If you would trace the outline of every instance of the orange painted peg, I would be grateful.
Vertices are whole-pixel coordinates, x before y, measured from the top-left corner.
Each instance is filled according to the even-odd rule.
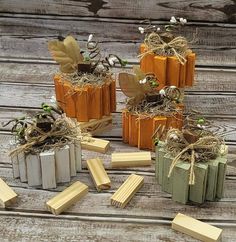
[[[140,116],[138,120],[138,148],[143,149],[152,149],[153,145],[152,137],[153,133],[153,118],[145,116]]]
[[[167,58],[167,77],[166,84],[169,86],[174,86],[179,87],[179,83],[180,69],[180,65],[181,65],[177,58],[173,56]]]
[[[64,81],[63,86],[64,94],[65,108],[65,112],[68,117],[75,118],[76,116],[75,101],[76,103],[76,94],[74,92],[74,88],[70,81]]]
[[[195,65],[195,61],[196,57],[195,53],[190,53],[187,57],[187,61],[186,74],[186,78],[185,85],[188,86],[193,86],[194,82]]]
[[[129,143],[129,112],[127,110],[123,110],[122,113],[122,134],[123,142],[125,143]]]
[[[110,82],[109,84],[106,83],[102,85],[102,109],[103,115],[108,116],[110,115],[111,103],[110,96],[111,98],[110,91],[110,84],[111,86]]]
[[[180,71],[179,82],[179,86],[180,88],[184,88],[185,87],[186,73],[186,65],[187,67],[186,62],[185,64],[181,65],[183,64],[180,64]]]
[[[110,112],[116,112],[116,81],[114,80],[112,80],[110,84]]]
[[[159,126],[160,126],[159,131],[160,137],[165,137],[160,133],[163,129],[164,126],[164,131],[162,132],[165,132],[167,123],[167,117],[161,116],[157,116],[153,118],[153,135]]]
[[[75,89],[76,93],[76,115],[77,121],[81,122],[85,122],[89,121],[89,116],[88,107],[89,109],[88,100],[89,97],[88,92],[88,87],[86,87],[80,88],[78,87]]]
[[[138,120],[138,115],[132,114],[130,114],[129,117],[129,144],[132,146],[137,146],[138,144],[138,122],[137,118]]]
[[[58,75],[55,75],[54,78],[55,89],[56,99],[58,103],[58,105],[63,109],[61,110],[65,111],[65,102],[64,97],[63,82],[61,79],[62,78]]]
[[[98,86],[94,86],[90,85],[89,87],[88,85],[88,104],[87,102],[88,108],[88,113],[89,119],[101,119],[103,115],[102,110],[102,88]]]
[[[157,56],[157,54],[154,58],[154,70],[153,70],[155,75],[158,80],[159,83],[158,90],[162,89],[165,85],[166,87],[166,75],[167,61],[167,57],[161,56]]]

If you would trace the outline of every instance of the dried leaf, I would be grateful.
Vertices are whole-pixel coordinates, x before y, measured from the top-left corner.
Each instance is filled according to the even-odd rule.
[[[81,53],[80,54],[80,49],[79,45],[75,39],[71,36],[67,36],[64,40],[63,42],[67,52],[71,59],[73,59],[74,63],[78,64],[78,63],[83,61],[83,57]]]
[[[128,97],[135,97],[140,95],[144,95],[143,89],[141,84],[140,84],[138,79],[136,75],[125,73],[119,73],[119,81],[120,87],[123,93]]]
[[[48,48],[53,58],[56,62],[60,64],[60,69],[64,71],[62,72],[70,73],[75,71],[76,69],[76,65],[73,59],[69,56],[65,46],[63,42],[56,40],[52,41],[49,41],[48,46]]]

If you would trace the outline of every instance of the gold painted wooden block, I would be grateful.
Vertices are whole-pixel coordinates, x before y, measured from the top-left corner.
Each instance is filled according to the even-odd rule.
[[[124,208],[127,204],[132,198],[139,189],[140,189],[144,182],[144,178],[141,176],[135,174],[131,174],[127,179],[119,188],[113,195],[111,198],[111,204],[117,207]]]
[[[4,208],[10,205],[10,204],[15,202],[17,197],[17,194],[13,191],[11,187],[9,187],[0,177],[0,203]]]
[[[88,193],[88,186],[78,181],[77,181],[63,191],[58,194],[47,202],[46,203],[47,210],[53,213],[54,215],[58,215],[67,209],[78,201]]]
[[[93,159],[91,159],[87,160],[87,166],[88,168],[95,185],[98,191],[110,189],[111,185],[111,182],[109,177],[108,176],[106,171],[105,170],[102,162],[101,159],[97,158]]]
[[[106,153],[110,146],[110,142],[106,140],[96,138],[92,138],[87,141],[81,141],[81,145],[82,149],[98,152],[102,153]]]
[[[223,230],[208,224],[200,221],[188,216],[178,213],[172,222],[172,229],[184,233],[202,241],[209,242],[213,242],[220,241],[222,231]]]
[[[147,166],[151,165],[151,152],[132,152],[128,153],[113,153],[111,159],[112,168],[113,167],[134,167],[143,166]]]

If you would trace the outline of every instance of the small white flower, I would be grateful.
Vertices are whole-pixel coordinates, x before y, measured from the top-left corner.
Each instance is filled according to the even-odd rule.
[[[176,89],[178,87],[174,86],[170,86],[171,89]]]
[[[160,95],[165,96],[165,90],[163,89],[162,88],[159,92]]]
[[[50,101],[52,103],[56,103],[56,99],[55,96],[51,96]]]
[[[186,24],[187,22],[187,20],[183,18],[181,18],[179,19],[181,24]]]
[[[145,84],[147,81],[147,79],[145,78],[139,81],[140,84]]]
[[[102,72],[105,68],[102,64],[98,64],[96,68],[96,69],[98,72]]]
[[[156,30],[159,31],[161,30],[159,26]]]
[[[174,139],[175,140],[179,139],[178,138],[178,136],[176,134],[172,133],[171,135],[170,133],[170,138]]]
[[[117,59],[117,58],[113,56],[109,58],[108,61],[111,66],[114,66],[115,62]]]
[[[175,17],[173,15],[170,20],[171,23],[176,23],[177,21]]]
[[[138,27],[138,29],[142,35],[144,32],[144,28],[142,27]]]
[[[93,36],[93,34],[90,34],[88,38],[88,42],[90,42],[92,40]]]
[[[207,128],[206,127],[206,126],[198,124],[197,123],[197,127],[203,129]]]

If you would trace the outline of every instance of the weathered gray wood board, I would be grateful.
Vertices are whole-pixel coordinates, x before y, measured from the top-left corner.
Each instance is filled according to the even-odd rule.
[[[90,19],[82,19],[71,20],[67,18],[47,17],[40,18],[39,16],[22,16],[17,18],[12,17],[4,17],[0,18],[0,28],[2,36],[0,38],[0,46],[4,51],[0,56],[8,56],[22,58],[49,59],[50,55],[47,49],[47,41],[60,35],[74,34],[77,39],[81,41],[81,46],[85,48],[85,43],[90,33],[94,33],[94,38],[101,42],[101,50],[104,54],[111,53],[119,54],[123,58],[133,62],[138,62],[137,55],[139,50],[139,46],[142,41],[143,36],[138,31],[139,22],[128,20],[120,22],[116,20]],[[235,66],[235,43],[233,40],[236,34],[235,25],[209,24],[190,24],[185,27],[184,33],[190,40],[194,39],[192,46],[198,55],[197,62],[198,65],[216,65],[220,66],[223,64],[229,66]],[[163,22],[157,22],[154,24],[162,26],[166,23]],[[197,39],[192,37],[197,30]]]
[[[135,1],[128,0],[66,1],[49,0],[35,1],[0,0],[0,124],[10,119],[32,114],[42,102],[47,102],[54,93],[52,76],[58,69],[47,49],[47,41],[61,35],[73,34],[84,47],[90,33],[101,43],[101,49],[104,54],[112,52],[130,61],[125,71],[130,72],[133,63],[138,64],[137,54],[143,36],[137,31],[141,19],[151,18],[154,24],[162,26],[167,23],[172,15],[188,18],[189,24],[183,31],[191,40],[196,30],[198,34],[192,46],[197,55],[196,85],[186,91],[185,101],[187,109],[194,108],[199,110],[217,123],[220,133],[236,130],[236,46],[235,42],[236,30],[235,0],[218,1],[185,1],[165,0]],[[120,113],[125,104],[125,97],[121,92],[117,82],[117,112],[113,114],[113,129],[99,135],[111,140],[111,148],[107,154],[99,154],[112,182],[112,189],[98,194],[86,167],[86,160],[97,157],[98,153],[83,151],[82,171],[71,181],[80,180],[89,186],[90,192],[87,197],[56,218],[45,210],[44,203],[58,192],[63,190],[69,184],[63,184],[52,190],[30,189],[27,184],[13,178],[10,160],[8,156],[9,142],[12,137],[9,132],[11,127],[0,127],[0,175],[19,195],[18,201],[7,210],[0,209],[0,241],[7,241],[153,241],[196,241],[189,237],[171,230],[170,222],[177,213],[181,212],[223,228],[223,241],[236,241],[236,132],[228,133],[225,137],[230,150],[225,187],[225,197],[219,202],[210,202],[198,207],[181,205],[172,201],[169,194],[163,193],[155,180],[154,163],[149,167],[139,168],[111,169],[111,152],[128,152],[137,151],[137,148],[127,146],[121,142],[121,118]],[[109,199],[114,192],[130,174],[134,172],[144,176],[145,184],[124,211],[111,206]],[[122,68],[115,68],[113,72],[118,73]]]
[[[113,18],[128,19],[132,18],[137,19],[143,19],[147,18],[156,19],[169,19],[171,15],[182,16],[191,20],[199,21],[218,22],[226,22],[235,23],[235,1],[231,0],[227,0],[223,1],[217,0],[199,1],[201,0],[179,1],[171,0],[167,1],[161,0],[156,1],[152,0],[147,1],[141,0],[136,4],[131,0],[110,0],[88,1],[75,1],[71,0],[64,2],[65,1],[49,0],[41,0],[39,5],[38,0],[33,0],[29,2],[26,0],[20,2],[16,0],[9,0],[7,1],[3,1],[0,8],[2,12],[19,13],[50,14],[56,15],[79,16],[92,16]]]

